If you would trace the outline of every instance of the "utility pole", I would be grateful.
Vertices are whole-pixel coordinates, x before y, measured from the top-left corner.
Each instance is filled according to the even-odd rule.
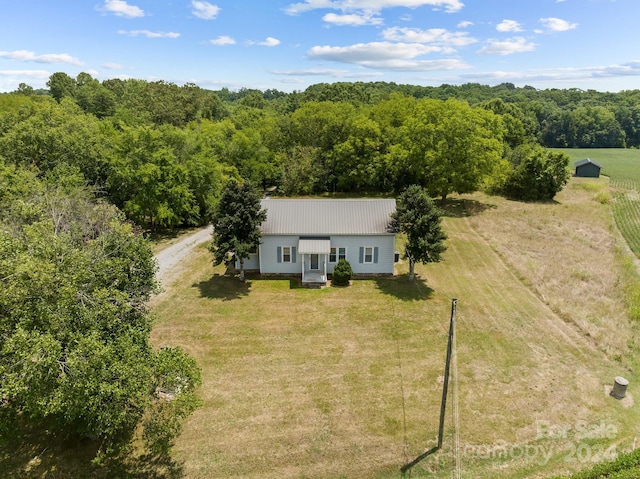
[[[450,322],[445,368],[443,390],[441,405],[437,446],[432,448],[420,455],[412,461],[406,464],[401,467],[401,473],[403,477],[407,471],[427,457],[441,449],[443,440],[445,415],[449,381],[451,360],[455,330],[455,318],[457,302],[457,298],[452,299]]]
[[[457,303],[457,299],[453,297],[452,301],[449,333],[448,340],[445,368],[443,391],[441,405],[439,429],[438,442],[438,449],[442,447],[444,428],[445,412],[447,399],[452,351],[454,333],[455,329],[455,316]]]

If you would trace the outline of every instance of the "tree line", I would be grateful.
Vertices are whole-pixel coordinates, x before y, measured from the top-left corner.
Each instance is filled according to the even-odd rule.
[[[534,100],[516,101],[516,94],[533,95],[529,89],[453,87],[428,88],[379,83],[318,84],[302,92],[285,93],[274,90],[207,91],[189,83],[181,87],[171,83],[113,79],[100,82],[84,72],[73,78],[64,73],[53,73],[46,89],[36,91],[23,84],[13,93],[0,95],[0,155],[7,163],[26,167],[43,174],[60,165],[76,167],[92,187],[139,225],[151,230],[209,223],[223,187],[230,179],[249,182],[261,189],[274,188],[282,195],[333,194],[398,194],[411,184],[419,184],[444,202],[450,193],[466,193],[482,188],[516,197],[522,193],[518,186],[529,181],[527,199],[550,199],[566,182],[565,170],[568,159],[543,149]]]

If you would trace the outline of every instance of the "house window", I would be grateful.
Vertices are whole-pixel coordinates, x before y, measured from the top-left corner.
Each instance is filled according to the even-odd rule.
[[[276,251],[277,263],[296,263],[296,246],[277,246]]]
[[[374,260],[373,247],[365,247],[364,250],[364,263],[373,263]]]
[[[335,263],[340,260],[343,259],[347,260],[346,259],[346,248],[344,247],[332,247],[331,249],[330,247],[329,262],[331,263]]]

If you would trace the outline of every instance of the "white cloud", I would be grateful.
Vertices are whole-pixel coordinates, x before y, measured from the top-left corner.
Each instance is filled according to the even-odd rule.
[[[16,90],[19,86],[20,83],[25,83],[35,88],[46,88],[46,83],[51,75],[51,72],[43,70],[0,70],[0,92],[7,92]]]
[[[391,60],[372,63],[362,63],[363,66],[384,70],[410,72],[446,71],[472,68],[463,61],[456,59],[426,60],[399,60]]]
[[[119,30],[117,34],[125,35],[134,36],[145,36],[148,38],[169,38],[174,39],[180,37],[180,33],[170,32],[154,32],[147,30],[130,30],[132,31]]]
[[[122,0],[105,0],[104,9],[107,11],[119,16],[130,18],[145,17],[144,11],[140,8],[133,5],[129,5],[126,1]]]
[[[314,46],[309,50],[308,55],[314,59],[318,59],[360,64],[364,62],[371,62],[413,58],[422,55],[439,51],[439,47],[428,46],[416,43],[409,44],[405,43],[377,42],[370,43],[361,43],[344,47],[322,46]]]
[[[280,40],[277,39],[273,37],[267,37],[265,41],[261,42],[258,42],[258,45],[270,47],[274,47],[280,44]]]
[[[459,80],[466,81],[480,81],[489,83],[506,81],[522,83],[559,83],[566,82],[574,85],[578,82],[583,81],[592,81],[603,78],[628,77],[640,77],[640,61],[628,62],[628,63],[605,66],[598,66],[578,68],[535,69],[519,71],[499,71],[479,73],[463,74]]]
[[[505,19],[500,23],[496,26],[496,30],[500,32],[521,32],[522,28],[519,22],[512,20]]]
[[[216,18],[221,9],[216,5],[209,3],[209,2],[193,0],[191,3],[193,10],[192,12],[196,17],[207,20],[214,19]]]
[[[7,77],[25,78],[29,78],[41,80],[48,79],[51,75],[51,73],[45,70],[0,70],[0,76]]]
[[[516,37],[508,40],[497,40],[493,39],[489,40],[487,45],[477,52],[479,54],[487,54],[508,55],[518,53],[529,52],[535,50],[536,44],[528,42],[525,38],[520,37]]]
[[[462,47],[478,42],[475,38],[469,36],[467,32],[450,32],[445,29],[433,29],[423,30],[412,28],[391,27],[382,32],[383,39],[387,40],[400,42],[432,44],[440,46],[445,50],[450,50],[454,47]]]
[[[416,57],[443,50],[438,46],[432,46],[416,43],[371,42],[373,43],[360,43],[345,47],[315,46],[308,51],[308,56],[313,59],[333,61],[351,64],[356,64],[368,68],[401,71],[428,71],[458,69],[469,67],[463,61],[453,59],[433,60],[415,60]]]
[[[458,23],[457,27],[460,28],[466,28],[474,25],[474,23],[470,21],[462,21]]]
[[[208,43],[214,45],[221,46],[228,45],[232,45],[236,44],[236,41],[232,38],[228,36],[223,35],[209,41]]]
[[[556,32],[561,32],[571,30],[577,28],[578,24],[576,23],[571,23],[565,20],[552,17],[547,18],[541,18],[540,21],[546,29],[547,31]]]
[[[384,22],[382,18],[368,14],[343,14],[341,15],[332,13],[328,13],[322,18],[326,22],[342,26],[347,25],[351,26],[374,25],[380,25]]]
[[[33,52],[25,50],[17,50],[12,52],[4,51],[0,51],[0,58],[3,58],[11,60],[26,62],[46,63],[55,64],[67,64],[79,66],[85,65],[84,63],[75,57],[65,53],[61,54],[49,54],[37,55]]]
[[[366,78],[383,76],[383,73],[379,72],[353,72],[349,70],[333,69],[305,69],[301,70],[272,70],[271,73],[275,75],[286,76],[329,76],[335,78]]]
[[[374,12],[379,12],[384,9],[397,7],[414,8],[429,6],[436,8],[442,8],[449,13],[460,11],[464,5],[460,0],[333,0],[306,0],[303,2],[290,4],[285,10],[286,14],[295,15],[308,11],[319,9],[324,9],[339,10],[345,12],[357,11]]]
[[[126,68],[125,66],[117,63],[108,62],[102,65],[102,67],[106,69],[113,70],[122,70]]]

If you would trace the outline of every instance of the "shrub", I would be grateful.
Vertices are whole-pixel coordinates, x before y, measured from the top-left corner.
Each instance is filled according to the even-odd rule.
[[[344,286],[348,285],[352,277],[353,273],[350,263],[344,259],[340,259],[334,268],[332,280],[332,284],[339,286]]]
[[[612,199],[610,193],[606,191],[599,191],[595,196],[595,200],[602,204],[610,204]]]
[[[501,193],[510,198],[526,201],[547,201],[552,199],[565,185],[568,181],[571,172],[567,169],[569,162],[569,156],[561,152],[555,152],[538,146],[522,145],[513,151],[510,158],[513,168],[507,177]]]

